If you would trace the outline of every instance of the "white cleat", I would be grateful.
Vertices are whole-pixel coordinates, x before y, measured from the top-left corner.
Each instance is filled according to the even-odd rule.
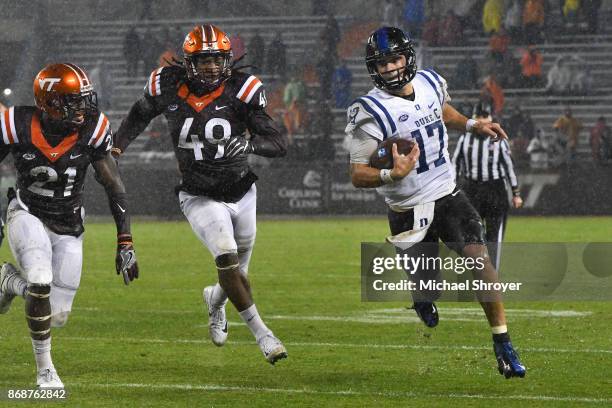
[[[17,270],[12,264],[8,263],[4,263],[0,270],[0,314],[6,314],[10,308],[13,298],[14,300],[15,295],[8,293],[8,284],[13,276],[19,276],[19,272]]]
[[[43,389],[63,389],[64,385],[59,377],[55,368],[51,367],[52,368],[43,369],[39,370],[37,376],[37,384],[38,388]]]
[[[274,365],[276,361],[282,359],[287,358],[288,354],[282,342],[271,333],[264,336],[257,340],[258,344],[266,359],[270,364]]]
[[[226,343],[228,335],[228,324],[225,311],[225,303],[220,307],[212,306],[212,296],[214,288],[213,286],[207,286],[203,292],[203,297],[207,308],[209,319],[208,328],[209,326],[209,335],[213,343],[217,346],[222,346]]]

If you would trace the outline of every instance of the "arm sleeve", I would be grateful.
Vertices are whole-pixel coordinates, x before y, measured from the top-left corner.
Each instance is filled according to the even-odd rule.
[[[376,149],[378,145],[378,141],[376,137],[366,132],[363,129],[359,128],[354,132],[349,146],[350,156],[350,164],[369,164],[369,161],[372,154]]]
[[[511,157],[508,143],[504,139],[500,143],[500,161],[505,171],[506,175],[511,185],[513,191],[517,191],[519,189],[518,180],[514,170],[513,162]]]
[[[264,109],[261,108],[249,109],[247,121],[247,126],[251,135],[251,142],[254,154],[266,157],[281,157],[286,155],[287,149],[287,138],[281,134],[277,126]]]
[[[144,96],[131,107],[127,117],[122,122],[114,138],[114,146],[124,152],[132,141],[136,139],[145,129],[152,120],[162,112],[156,105],[151,97]]]
[[[92,163],[95,173],[96,180],[104,187],[109,201],[110,209],[116,225],[118,235],[123,234],[130,234],[130,219],[127,206],[127,197],[124,185],[120,177],[117,165],[115,161],[108,152],[105,157]]]

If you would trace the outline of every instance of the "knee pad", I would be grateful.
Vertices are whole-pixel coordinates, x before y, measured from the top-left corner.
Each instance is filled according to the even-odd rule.
[[[51,316],[51,327],[64,327],[67,322],[70,312],[61,312]]]
[[[215,260],[216,265],[218,270],[221,271],[227,270],[239,267],[239,259],[237,253],[226,253],[218,256]]]

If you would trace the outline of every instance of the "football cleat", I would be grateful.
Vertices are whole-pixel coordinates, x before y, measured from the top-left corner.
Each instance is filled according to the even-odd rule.
[[[38,371],[37,378],[37,384],[38,388],[43,389],[63,389],[64,385],[59,377],[55,368],[51,367],[51,368],[42,369]]]
[[[0,270],[0,314],[6,314],[10,308],[11,303],[15,296],[14,294],[9,293],[9,283],[14,277],[18,277],[19,273],[13,265],[9,263],[4,263]]]
[[[282,342],[271,333],[270,333],[257,340],[258,344],[266,359],[270,364],[274,365],[276,361],[287,358],[288,354]]]
[[[228,324],[225,311],[225,302],[221,307],[217,307],[212,304],[212,297],[214,286],[207,286],[203,292],[203,297],[207,308],[209,319],[208,327],[209,329],[209,335],[213,343],[217,346],[222,346],[226,343],[228,335]]]
[[[437,326],[439,321],[439,317],[438,312],[436,305],[432,302],[414,302],[411,308],[415,310],[416,313],[426,326],[432,328]]]
[[[494,342],[494,350],[497,360],[499,373],[505,376],[506,380],[512,377],[525,377],[526,371],[525,366],[521,364],[518,354],[514,349],[510,340],[505,342]]]

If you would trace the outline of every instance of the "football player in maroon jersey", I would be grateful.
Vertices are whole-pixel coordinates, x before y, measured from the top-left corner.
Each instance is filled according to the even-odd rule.
[[[132,241],[125,189],[119,175],[116,163],[111,155],[112,135],[109,122],[105,115],[98,111],[96,94],[85,72],[75,64],[62,63],[47,65],[34,79],[35,106],[13,106],[1,114],[0,160],[12,153],[17,173],[17,189],[10,189],[7,213],[8,240],[19,270],[10,264],[4,264],[0,272],[0,313],[7,313],[14,296],[24,296],[26,317],[30,330],[37,368],[37,385],[42,388],[62,388],[63,384],[58,375],[51,358],[51,327],[61,327],[66,323],[80,281],[82,264],[83,216],[82,194],[87,168],[91,164],[95,170],[96,178],[105,188],[117,230],[117,251],[115,260],[117,273],[123,275],[126,284],[138,277],[138,267]]]
[[[255,239],[256,225],[256,176],[248,166],[247,155],[253,154],[269,157],[283,156],[286,152],[286,141],[266,112],[266,98],[262,82],[255,76],[233,69],[232,49],[228,36],[214,25],[206,24],[194,28],[185,38],[183,45],[184,62],[154,70],[145,88],[144,96],[135,103],[116,134],[113,153],[119,157],[130,143],[143,131],[153,118],[161,114],[166,117],[183,181],[176,189],[181,208],[195,233],[213,255],[218,273],[218,284],[204,288],[203,296],[209,312],[209,333],[214,344],[221,347],[227,340],[227,323],[224,306],[229,298],[255,337],[267,361],[273,364],[278,360],[287,356],[286,348],[261,319],[253,301],[247,275],[248,267]]]

